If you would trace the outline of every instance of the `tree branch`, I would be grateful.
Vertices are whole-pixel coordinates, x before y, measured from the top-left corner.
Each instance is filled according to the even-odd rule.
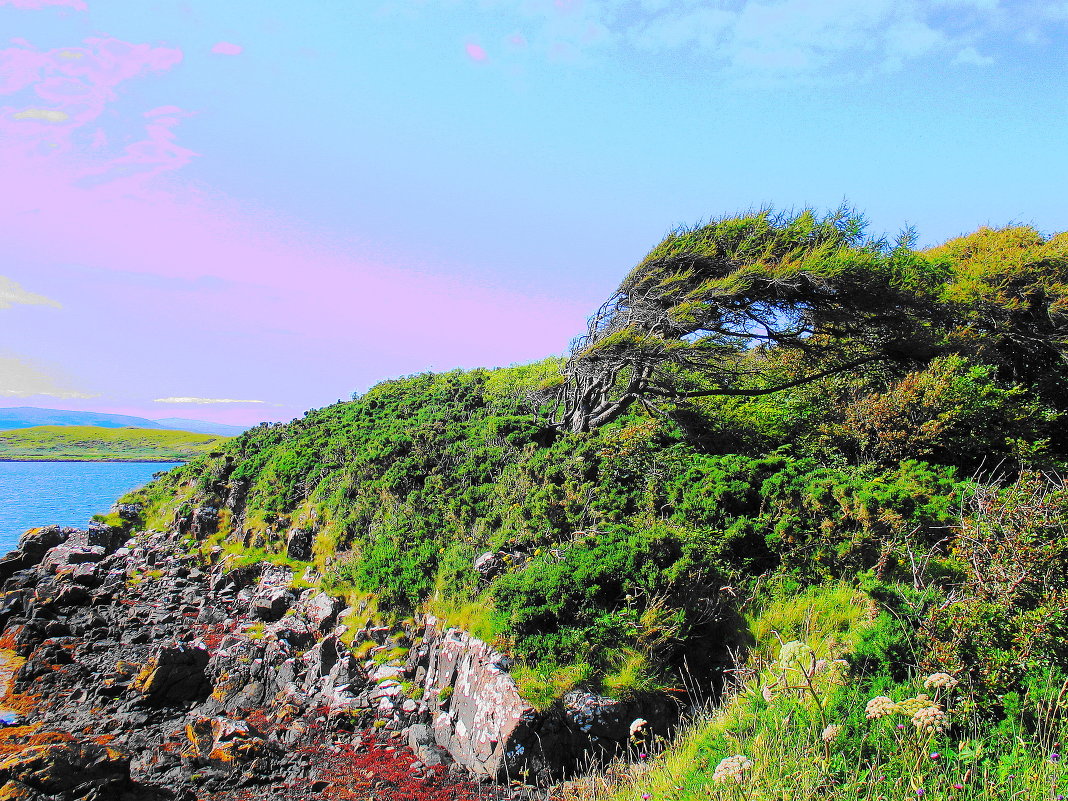
[[[850,370],[868,363],[890,358],[883,354],[878,354],[851,361],[841,365],[795,380],[767,388],[757,389],[741,389],[725,388],[687,392],[678,392],[650,387],[644,390],[648,393],[671,399],[681,399],[712,396],[737,396],[756,397],[770,394],[812,382],[831,375]]]

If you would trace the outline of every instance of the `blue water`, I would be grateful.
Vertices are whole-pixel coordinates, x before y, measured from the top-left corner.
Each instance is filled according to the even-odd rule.
[[[179,463],[61,462],[0,462],[0,556],[13,549],[22,533],[29,528],[52,524],[85,527],[92,514],[106,513],[119,496],[150,481],[154,473],[172,468]]]

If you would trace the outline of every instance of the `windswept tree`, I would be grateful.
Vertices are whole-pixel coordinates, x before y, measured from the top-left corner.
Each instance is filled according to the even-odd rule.
[[[941,289],[939,318],[946,329],[945,349],[962,354],[978,362],[995,366],[1000,381],[1026,388],[1060,410],[1068,406],[1068,232],[1047,237],[1028,226],[1009,226],[998,229],[985,227],[924,252],[924,258],[942,264],[950,277]]]
[[[589,322],[587,333],[573,343],[557,400],[555,426],[579,433],[614,420],[635,402],[651,406],[709,395],[763,396],[881,360],[924,361],[934,355],[932,289],[946,280],[939,262],[922,258],[911,249],[908,235],[894,247],[866,238],[862,218],[842,209],[821,218],[809,209],[796,214],[772,214],[769,210],[673,231],[636,266]],[[772,354],[793,356],[791,374],[769,381],[765,365]]]

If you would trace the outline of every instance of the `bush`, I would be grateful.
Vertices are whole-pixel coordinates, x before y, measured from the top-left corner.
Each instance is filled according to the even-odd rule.
[[[964,508],[961,529],[950,549],[964,576],[947,602],[931,610],[919,635],[924,667],[967,676],[977,700],[990,714],[997,714],[999,697],[1048,683],[1052,670],[1055,682],[1068,672],[1068,489],[1041,474],[1028,473],[1008,485],[976,485]]]

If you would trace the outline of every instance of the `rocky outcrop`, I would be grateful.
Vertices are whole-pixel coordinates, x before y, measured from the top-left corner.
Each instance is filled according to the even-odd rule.
[[[606,698],[587,691],[574,691],[548,710],[537,711],[523,699],[509,671],[511,659],[459,629],[443,627],[435,618],[427,618],[424,630],[412,650],[405,674],[418,686],[422,700],[416,707],[429,721],[427,733],[419,729],[409,736],[413,746],[421,745],[430,734],[434,743],[471,773],[498,781],[509,781],[515,778],[553,780],[592,760],[615,757],[632,742],[632,725],[640,719],[643,736],[667,735],[680,716],[677,704],[659,695],[626,702]]]
[[[72,740],[31,746],[0,762],[0,798],[42,799],[46,797],[74,797],[119,798],[130,786],[130,760],[126,754],[114,748],[89,742]]]
[[[287,536],[287,556],[291,559],[305,561],[310,560],[312,556],[313,535],[311,531],[299,528],[296,528],[291,530]]]
[[[495,779],[516,776],[531,763],[540,716],[521,698],[514,680],[502,666],[503,656],[483,642],[456,628],[439,630],[435,619],[430,618],[415,654],[414,675],[429,700],[435,742],[469,770]]]
[[[239,565],[216,549],[207,561],[186,552],[180,533],[146,533],[129,539],[121,528],[94,526],[86,531],[53,527],[27,532],[16,551],[0,561],[0,646],[22,661],[12,675],[22,725],[0,728],[0,744],[10,756],[0,767],[0,798],[225,800],[241,788],[254,788],[257,799],[329,798],[312,787],[364,786],[382,800],[390,798],[359,765],[370,763],[391,775],[394,786],[419,786],[420,797],[434,798],[438,788],[453,787],[441,797],[465,798],[451,770],[485,781],[502,781],[496,795],[508,794],[511,780],[551,779],[594,757],[610,757],[627,746],[635,719],[644,718],[650,732],[666,734],[678,712],[662,700],[624,703],[577,691],[549,710],[537,711],[523,700],[509,672],[511,661],[486,643],[430,618],[403,631],[383,627],[346,631],[343,602],[316,589],[296,590],[290,569],[269,564]],[[210,529],[215,509],[192,511],[180,527],[196,538]],[[404,771],[385,767],[388,759],[403,761]],[[359,659],[348,643],[366,643]]]
[[[44,554],[52,548],[62,544],[76,530],[71,528],[62,528],[58,526],[49,526],[44,528],[30,529],[19,540],[18,547],[0,560],[0,581],[8,581],[16,572],[30,568],[36,565]]]
[[[147,533],[128,540],[110,531],[48,528],[30,532],[7,560],[8,574],[0,589],[3,628],[0,645],[16,661],[12,686],[19,711],[0,732],[0,752],[11,755],[0,767],[0,798],[202,800],[222,801],[242,792],[261,799],[329,798],[323,787],[364,788],[368,796],[380,778],[343,766],[372,761],[375,771],[387,771],[395,784],[417,785],[434,798],[438,788],[453,788],[441,797],[469,798],[445,765],[409,768],[420,761],[404,745],[394,723],[375,729],[375,688],[362,665],[342,642],[337,625],[341,602],[315,590],[294,591],[289,570],[269,565],[205,564],[185,551],[177,535]],[[375,791],[380,800],[392,797],[380,787]]]

